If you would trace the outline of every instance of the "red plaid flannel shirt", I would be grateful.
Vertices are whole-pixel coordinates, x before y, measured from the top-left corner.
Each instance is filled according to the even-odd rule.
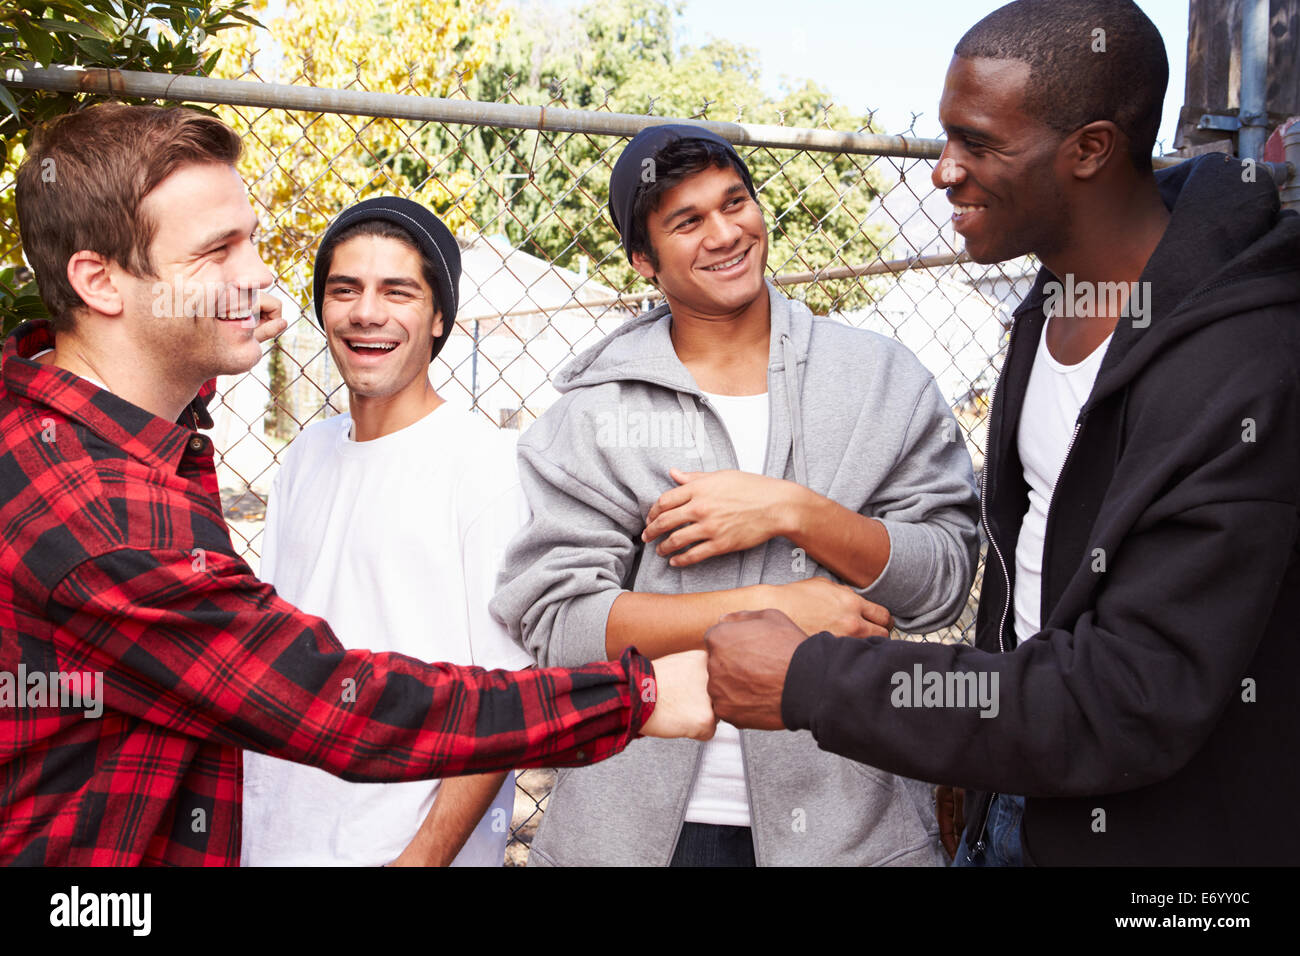
[[[0,862],[12,864],[238,864],[240,844],[241,747],[315,766],[353,781],[398,781],[522,767],[584,764],[613,755],[634,738],[654,708],[641,692],[654,670],[640,654],[571,669],[538,669],[515,673],[421,662],[403,655],[343,649],[326,623],[287,604],[236,555],[222,515],[211,442],[188,427],[164,421],[68,372],[28,359],[53,343],[45,323],[27,323],[4,343],[0,413]],[[86,706],[39,706],[32,675],[102,672],[102,716]],[[209,424],[202,395],[181,420]],[[24,671],[29,687],[14,689]]]

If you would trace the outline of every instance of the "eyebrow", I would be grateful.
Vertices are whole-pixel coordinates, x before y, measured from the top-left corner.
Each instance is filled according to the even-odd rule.
[[[971,127],[959,125],[944,126],[947,137],[959,136],[963,138],[971,138],[983,141],[992,142],[996,141],[996,136],[990,131],[984,131]]]
[[[230,240],[245,235],[243,230],[236,228],[233,228],[213,233],[204,238],[196,247],[205,250],[226,244]]]
[[[379,280],[379,285],[383,287],[398,288],[410,288],[420,292],[420,283],[413,278],[401,276],[402,277],[389,277]],[[364,285],[363,280],[357,277],[340,274],[330,274],[326,281],[326,286],[338,284]]]
[[[207,250],[227,243],[232,239],[254,234],[261,228],[261,220],[254,219],[251,228],[247,230],[238,227],[234,227],[214,232],[210,234],[195,247],[201,250]]]
[[[669,226],[678,217],[696,212],[697,207],[694,205],[687,205],[674,210],[662,218],[665,227]],[[741,183],[737,182],[727,188],[723,195],[723,199],[728,199],[738,193],[747,193],[745,186]]]

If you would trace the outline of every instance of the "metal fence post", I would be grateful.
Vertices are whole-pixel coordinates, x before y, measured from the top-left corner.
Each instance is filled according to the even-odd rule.
[[[1238,158],[1261,161],[1268,132],[1267,103],[1267,74],[1269,54],[1269,0],[1245,0],[1242,9],[1242,51],[1239,117],[1241,125],[1238,137]]]

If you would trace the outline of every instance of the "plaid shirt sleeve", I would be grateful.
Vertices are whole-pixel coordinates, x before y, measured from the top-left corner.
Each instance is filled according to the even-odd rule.
[[[343,648],[324,621],[293,608],[257,578],[232,546],[223,516],[210,440],[191,429],[206,420],[207,383],[176,423],[164,421],[65,370],[31,360],[54,341],[45,323],[27,323],[6,339],[0,371],[0,646],[0,863],[32,865],[231,864],[240,860],[241,747],[304,763],[355,781],[400,781],[532,766],[584,764],[617,753],[636,735],[652,712],[651,665],[637,654],[568,671],[493,672]]]
[[[49,611],[58,655],[73,670],[104,672],[104,707],[186,735],[244,748],[315,766],[352,781],[395,781],[527,767],[586,764],[625,748],[651,714],[653,694],[643,692],[654,675],[648,661],[635,653],[578,668],[508,672],[424,662],[399,654],[344,649],[324,621],[289,606],[239,559],[222,553],[206,553],[202,569],[190,554],[120,549],[89,559],[70,571],[51,595]]]

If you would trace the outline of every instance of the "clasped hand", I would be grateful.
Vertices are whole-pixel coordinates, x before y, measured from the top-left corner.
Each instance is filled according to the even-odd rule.
[[[684,472],[672,467],[669,474],[679,485],[663,493],[649,511],[641,540],[647,543],[666,535],[655,550],[661,556],[673,555],[668,563],[675,567],[687,567],[718,555],[746,550],[783,533],[799,486],[785,480],[734,470],[710,472]]]

